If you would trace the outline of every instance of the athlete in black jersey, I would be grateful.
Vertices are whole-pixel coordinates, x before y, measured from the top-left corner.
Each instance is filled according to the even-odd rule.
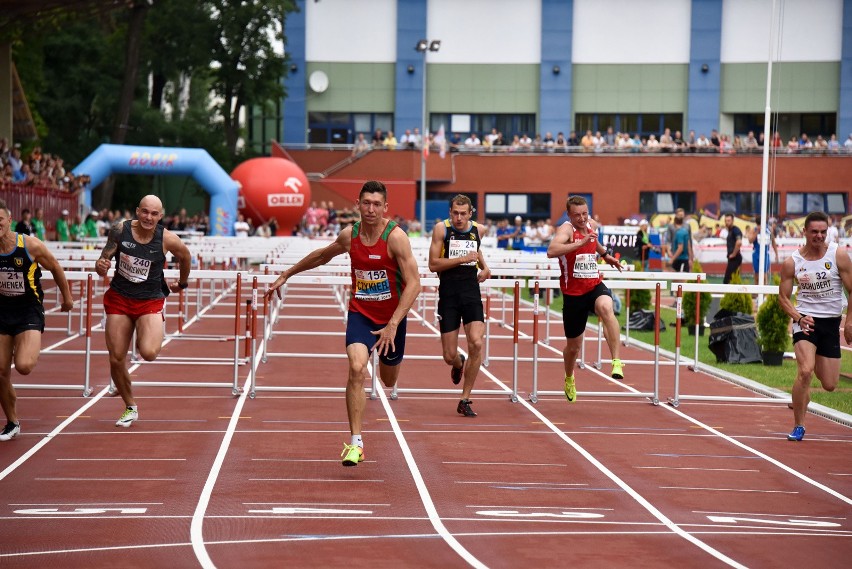
[[[476,414],[471,408],[470,395],[481,365],[483,340],[485,330],[484,315],[479,284],[490,277],[490,271],[480,250],[481,238],[478,225],[470,219],[474,212],[470,197],[460,194],[451,199],[449,218],[435,225],[429,252],[429,269],[437,273],[440,279],[438,309],[438,315],[444,361],[451,366],[451,377],[454,384],[459,384],[464,376],[461,399],[457,407],[457,413],[474,418]],[[459,329],[463,321],[468,350],[468,358],[458,352]]]
[[[0,435],[0,441],[9,441],[20,433],[20,425],[16,408],[16,395],[11,379],[11,366],[14,360],[16,370],[22,375],[27,375],[33,370],[39,357],[44,321],[43,293],[40,281],[41,273],[39,265],[50,271],[62,295],[61,311],[68,312],[73,308],[73,299],[63,270],[45,244],[35,237],[11,231],[12,216],[4,201],[0,200],[0,402],[7,421]]]
[[[99,275],[106,276],[112,264],[111,259],[116,258],[116,270],[109,289],[104,296],[104,307],[107,314],[105,332],[110,364],[111,377],[125,405],[125,410],[115,425],[128,428],[138,417],[138,410],[132,391],[130,378],[124,361],[135,330],[139,354],[146,361],[154,361],[161,350],[164,333],[162,312],[165,298],[170,292],[177,292],[187,287],[192,255],[177,235],[157,224],[163,215],[163,204],[157,196],[149,195],[142,198],[136,210],[136,219],[117,223],[110,229],[107,242],[95,267]],[[180,273],[178,281],[167,284],[163,276],[163,264],[169,251],[178,262]]]

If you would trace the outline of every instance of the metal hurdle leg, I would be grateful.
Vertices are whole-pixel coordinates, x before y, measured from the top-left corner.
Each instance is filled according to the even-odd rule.
[[[682,302],[682,286],[679,285],[677,289],[676,306],[676,323],[675,346],[675,363],[674,390],[674,397],[668,400],[673,407],[679,407],[679,400],[678,396],[679,392],[680,368],[681,350]]]
[[[520,283],[515,281],[514,289],[513,330],[513,386],[510,399],[513,403],[518,402],[518,363],[519,351],[518,347],[519,335],[519,310],[520,288]]]
[[[534,285],[533,304],[533,332],[532,336],[533,346],[533,356],[532,391],[529,398],[532,403],[537,403],[538,369],[538,329],[539,307],[539,283],[537,280]]]

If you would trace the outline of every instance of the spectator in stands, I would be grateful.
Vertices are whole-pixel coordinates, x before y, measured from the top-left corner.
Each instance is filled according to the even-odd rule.
[[[73,241],[82,242],[86,236],[86,232],[84,223],[81,215],[76,215],[74,221],[71,226],[71,237]]]
[[[393,132],[394,131],[388,131],[387,137],[383,140],[383,147],[387,150],[395,150],[398,144],[398,142]]]
[[[828,227],[825,242],[828,244],[836,243],[839,244],[840,232],[838,226],[838,222],[834,218],[834,216],[829,216],[828,221]]]
[[[832,134],[829,139],[827,143],[827,150],[831,153],[835,154],[839,152],[840,148],[840,144],[838,140],[836,134]]]
[[[646,272],[649,268],[649,258],[653,247],[650,242],[649,224],[647,220],[643,219],[639,225],[639,229],[637,233],[636,250],[636,255],[642,264],[642,270]]]
[[[498,221],[496,234],[497,244],[497,248],[502,249],[509,249],[512,241],[512,237],[514,233],[514,228],[509,227],[508,219],[505,218]]]
[[[712,146],[710,140],[706,137],[703,133],[699,135],[695,145],[698,152],[707,152],[710,148]]]
[[[809,150],[813,148],[813,142],[811,141],[806,133],[802,133],[799,142],[799,148]]]
[[[44,241],[46,240],[46,230],[43,217],[44,217],[44,213],[43,208],[36,208],[33,216],[32,223],[35,232],[34,234],[39,240]]]
[[[687,152],[696,152],[697,148],[697,140],[696,135],[694,130],[690,130],[685,143]]]
[[[571,130],[567,139],[567,144],[569,148],[578,147],[580,146],[580,141],[575,130]]]
[[[592,152],[594,146],[593,135],[591,130],[587,130],[580,142],[581,147],[582,145],[583,152]]]
[[[95,239],[99,237],[99,233],[96,214],[92,211],[87,217],[84,223],[85,231],[85,237],[90,238],[95,238]]]
[[[519,140],[520,146],[522,151],[530,151],[532,147],[532,140],[527,133],[523,133]]]
[[[532,142],[532,148],[533,152],[541,152],[545,150],[544,142],[542,138],[540,133],[537,133],[535,137]]]
[[[406,129],[403,135],[399,139],[399,147],[402,149],[412,149],[416,146],[410,129]]]
[[[5,160],[11,165],[13,178],[17,182],[20,175],[23,164],[21,157],[21,153],[19,148],[15,147],[10,152],[8,158]]]
[[[852,134],[851,132],[847,139],[844,143],[844,148],[847,152],[852,153]]]
[[[542,140],[543,146],[546,151],[552,151],[555,142],[551,132],[547,132]]]
[[[728,232],[726,237],[727,255],[727,266],[723,281],[723,285],[730,283],[733,274],[738,271],[742,263],[742,256],[740,251],[743,236],[742,232],[734,223],[734,216],[731,212],[724,215],[724,221]]]
[[[385,137],[382,132],[381,128],[376,128],[373,134],[371,141],[374,148],[382,148],[383,146]]]
[[[710,142],[711,146],[715,147],[717,151],[721,145],[721,141],[717,130],[712,128],[710,138]]]
[[[268,221],[264,221],[256,230],[254,236],[259,237],[267,238],[271,237],[271,231],[269,227]]]
[[[511,249],[514,250],[519,251],[524,249],[524,240],[525,232],[522,217],[519,215],[514,218],[514,225],[512,228],[512,234]]]
[[[492,128],[490,133],[485,136],[483,144],[484,146],[493,147],[497,145],[502,136],[498,131],[497,128]]]
[[[56,237],[59,242],[67,242],[71,240],[70,221],[69,212],[66,208],[61,211],[61,216],[56,223]]]
[[[798,153],[800,148],[800,144],[794,134],[790,139],[787,144],[787,153],[790,154]]]
[[[238,213],[237,221],[234,224],[234,229],[235,237],[239,238],[243,238],[248,237],[251,227],[245,219],[242,213]]]
[[[474,149],[478,149],[482,145],[481,141],[475,132],[471,132],[468,138],[464,142],[464,148],[470,150]]]
[[[26,208],[21,211],[22,216],[16,225],[14,232],[27,235],[35,235],[35,229],[32,223],[31,215],[31,211]]]
[[[371,148],[369,143],[366,139],[363,133],[359,133],[353,146],[352,157],[367,151]]]
[[[683,152],[686,148],[686,143],[683,139],[681,131],[677,130],[674,135],[672,145],[673,143],[672,150],[676,152]]]

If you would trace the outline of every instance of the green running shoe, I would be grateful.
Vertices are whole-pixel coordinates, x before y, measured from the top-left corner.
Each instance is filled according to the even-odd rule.
[[[363,460],[363,449],[355,445],[344,444],[344,448],[341,455],[343,457],[342,466],[355,466]]]
[[[623,365],[620,359],[612,359],[612,370],[611,377],[615,379],[624,379],[623,369]]]
[[[575,379],[573,373],[570,377],[568,376],[565,377],[564,392],[567,399],[569,403],[574,403],[576,400],[576,392]]]

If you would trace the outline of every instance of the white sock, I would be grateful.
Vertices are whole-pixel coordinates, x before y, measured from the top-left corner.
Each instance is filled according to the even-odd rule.
[[[363,442],[362,437],[359,433],[358,435],[352,435],[351,440],[351,445],[356,446],[360,448],[363,448]]]
[[[138,411],[138,406],[136,405],[129,405],[128,408],[133,410],[134,411]]]

